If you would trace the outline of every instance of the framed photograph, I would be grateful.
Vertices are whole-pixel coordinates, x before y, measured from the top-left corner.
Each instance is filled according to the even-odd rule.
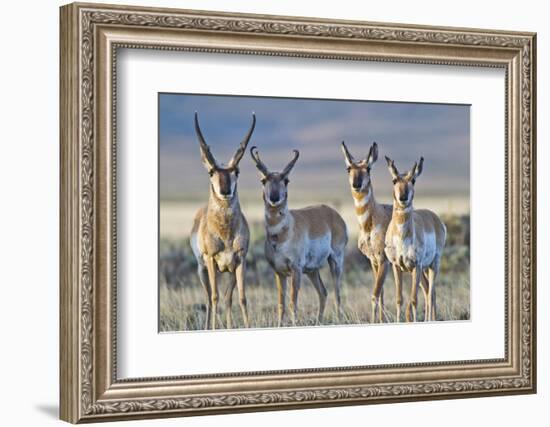
[[[71,423],[528,393],[536,392],[536,35],[529,33],[103,5],[73,4],[61,7],[61,51],[60,116],[61,152],[60,417]]]

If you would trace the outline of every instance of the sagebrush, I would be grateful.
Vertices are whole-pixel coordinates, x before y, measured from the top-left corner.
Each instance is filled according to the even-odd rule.
[[[196,272],[197,265],[187,238],[177,239],[162,238],[160,244],[159,277],[159,328],[160,332],[198,330],[203,330],[206,310],[205,294]],[[437,302],[437,321],[468,320],[470,316],[470,232],[469,215],[447,215],[443,217],[448,233],[439,276],[436,282]],[[350,233],[345,262],[345,271],[342,289],[342,303],[343,315],[338,323],[336,317],[333,288],[328,266],[320,272],[329,294],[323,325],[370,323],[371,295],[373,280],[368,260],[360,253],[356,246],[357,237]],[[250,247],[247,256],[246,288],[251,328],[277,327],[277,294],[273,271],[264,258],[264,228],[261,222],[252,222]],[[299,296],[298,326],[315,326],[316,321],[318,298],[310,283],[305,278]],[[393,322],[395,314],[395,293],[393,277],[389,273],[384,286],[385,315],[388,322]],[[220,291],[221,301],[219,305],[220,327],[225,327],[224,294],[227,278],[222,273]],[[233,304],[233,328],[242,327],[242,318],[238,304]],[[405,274],[404,297],[408,298],[410,287],[410,276]],[[423,320],[423,297],[419,294],[419,319]]]

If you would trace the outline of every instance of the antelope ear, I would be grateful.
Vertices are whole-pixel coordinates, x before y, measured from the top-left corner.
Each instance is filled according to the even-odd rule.
[[[422,156],[419,161],[415,166],[413,170],[413,180],[416,180],[417,177],[421,175],[423,169],[423,165],[424,159]]]
[[[352,156],[347,147],[344,141],[342,141],[341,146],[342,151],[344,155],[345,159],[346,166],[349,167],[353,164],[354,160],[353,156]]]
[[[394,164],[394,161],[389,158],[390,157],[385,156],[386,161],[388,166],[388,171],[389,169],[391,176],[392,174],[393,179],[396,179],[399,175],[399,174]]]
[[[378,157],[378,146],[376,142],[373,142],[373,143],[369,151],[369,153],[366,159],[366,162],[369,167],[371,166],[377,161]]]

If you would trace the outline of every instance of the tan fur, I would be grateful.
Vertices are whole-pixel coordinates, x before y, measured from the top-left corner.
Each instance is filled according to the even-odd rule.
[[[347,233],[345,224],[341,216],[331,207],[324,205],[317,205],[289,211],[294,218],[294,228],[295,232],[306,233],[313,239],[329,234],[332,236],[331,242],[334,247],[344,243],[347,239]]]
[[[328,206],[324,205],[317,205],[299,209],[295,209],[284,212],[284,207],[273,214],[266,215],[266,223],[269,225],[277,225],[284,221],[289,221],[289,225],[283,227],[283,231],[275,236],[270,233],[268,228],[267,237],[271,238],[275,237],[279,245],[285,243],[290,239],[296,240],[311,239],[317,239],[329,235],[331,236],[331,247],[337,248],[343,243],[347,242],[347,231],[345,223],[339,214],[335,210]]]
[[[247,253],[249,241],[249,230],[247,222],[240,209],[238,201],[234,202],[233,206],[226,205],[215,199],[215,196],[211,196],[208,206],[201,208],[197,213],[193,227],[192,235],[196,232],[198,235],[198,244],[203,263],[205,263],[207,257],[212,257],[216,258],[220,253],[228,250],[232,252],[233,256],[232,262],[228,263],[215,262],[219,272],[234,272],[236,265]]]
[[[237,286],[242,314],[245,327],[249,326],[245,288],[245,267],[249,241],[249,230],[247,222],[241,211],[237,191],[238,165],[244,153],[255,126],[256,121],[254,113],[251,127],[226,167],[219,165],[212,154],[210,148],[207,144],[200,128],[197,113],[195,113],[195,128],[199,143],[202,163],[209,174],[210,187],[208,205],[198,210],[194,219],[190,237],[190,243],[198,265],[198,274],[207,296],[207,308],[205,329],[216,329],[217,319],[218,287],[218,277],[220,273],[229,272],[231,276],[229,287],[226,293],[226,322],[227,328],[231,328],[232,297],[235,286]]]
[[[229,203],[223,200],[219,200],[211,189],[208,205],[198,210],[194,220],[190,238],[191,244],[198,263],[199,275],[207,293],[208,303],[206,329],[216,327],[216,318],[215,306],[217,302],[217,282],[213,287],[212,283],[218,279],[211,280],[209,276],[216,276],[220,273],[227,272],[232,275],[230,286],[227,293],[226,309],[227,327],[231,328],[231,302],[232,294],[235,284],[239,285],[239,301],[243,315],[245,325],[248,326],[248,317],[246,307],[246,298],[244,292],[244,270],[242,274],[249,243],[249,228],[245,217],[241,212],[237,193],[234,199]],[[242,278],[236,275],[243,274]]]
[[[414,181],[422,171],[423,158],[408,174],[399,175],[391,160],[387,159],[390,170],[394,179],[394,198],[392,218],[386,234],[386,254],[394,268],[394,274],[396,282],[401,282],[401,272],[408,272],[412,274],[412,281],[410,301],[407,310],[407,320],[416,320],[417,291],[419,285],[422,287],[426,301],[426,310],[425,321],[436,320],[435,303],[435,279],[438,273],[446,237],[446,228],[442,221],[434,212],[424,209],[417,210],[413,209]]]
[[[359,192],[357,191],[352,191],[352,198],[353,196],[354,200],[359,201],[363,200],[366,194],[366,191]]]
[[[301,274],[313,275],[316,287],[320,297],[320,309],[317,321],[322,322],[326,291],[321,281],[316,278],[320,268],[328,261],[333,273],[337,303],[337,312],[340,313],[340,297],[339,293],[345,248],[348,239],[346,225],[340,215],[333,209],[325,205],[319,205],[293,210],[288,210],[286,204],[275,211],[270,207],[266,209],[266,237],[265,252],[266,258],[282,282],[289,282],[294,299],[291,298],[293,311],[293,324],[296,322],[297,299],[300,283]],[[283,323],[284,309],[284,304],[280,309],[279,324]],[[270,226],[280,226],[280,231],[276,233],[270,233]],[[324,249],[317,249],[317,245],[322,246],[325,238],[328,246]]]
[[[388,225],[390,221],[392,209],[390,205],[380,204],[376,201],[370,175],[370,170],[378,156],[377,144],[373,143],[368,155],[365,159],[357,161],[352,157],[344,143],[342,143],[346,164],[348,168],[348,177],[355,208],[355,212],[359,225],[358,248],[369,260],[374,278],[374,284],[371,299],[372,312],[371,317],[372,322],[382,322],[384,318],[383,287],[389,266],[385,251],[385,237]],[[397,305],[396,320],[400,319],[400,300]]]
[[[285,311],[285,295],[288,281],[290,285],[290,295],[292,314],[292,323],[296,325],[297,315],[297,304],[302,275],[306,274],[319,295],[318,323],[322,323],[327,293],[319,273],[320,269],[328,262],[335,286],[337,316],[340,317],[340,289],[344,265],[345,247],[348,239],[345,222],[335,210],[325,205],[319,205],[293,210],[288,210],[288,177],[299,156],[299,152],[294,150],[294,157],[282,172],[270,172],[267,167],[261,160],[256,147],[252,147],[250,153],[262,178],[266,233],[265,250],[266,259],[275,271],[278,294],[278,323],[280,327],[283,323]]]

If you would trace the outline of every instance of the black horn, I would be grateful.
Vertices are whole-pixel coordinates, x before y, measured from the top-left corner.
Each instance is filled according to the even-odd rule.
[[[299,151],[297,150],[293,150],[294,156],[292,160],[289,163],[284,169],[282,173],[282,174],[285,178],[288,176],[295,164],[298,159],[299,155]]]
[[[203,162],[207,165],[209,169],[217,169],[217,164],[210,150],[210,148],[207,144],[201,131],[198,119],[198,114],[199,113],[195,112],[194,120],[195,128],[196,133],[199,140],[201,155]]]
[[[256,118],[255,113],[252,113],[252,123],[250,128],[246,135],[240,144],[236,152],[230,161],[229,164],[230,167],[236,167],[243,156],[246,149],[248,143],[254,130],[256,122]]]
[[[250,150],[251,156],[257,168],[264,177],[265,177],[270,174],[266,166],[261,160],[256,146],[252,146]]]

